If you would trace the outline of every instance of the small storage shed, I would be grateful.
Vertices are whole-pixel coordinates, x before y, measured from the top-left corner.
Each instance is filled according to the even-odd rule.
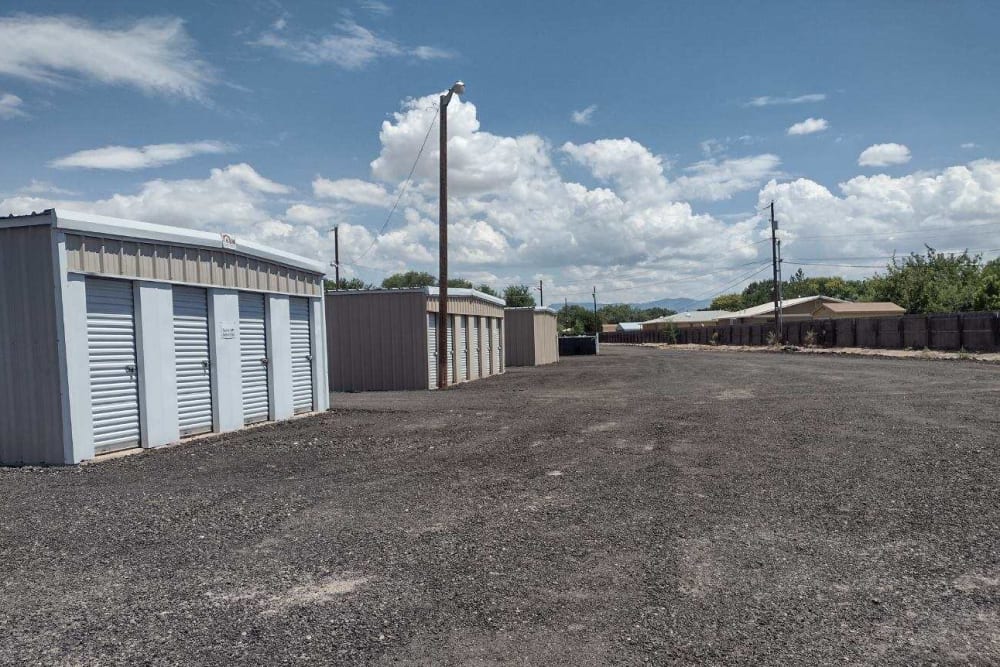
[[[534,366],[553,363],[559,360],[557,314],[553,309],[541,307],[517,307],[504,309],[505,329],[504,337],[505,343],[505,361],[508,366]]]
[[[329,352],[329,384],[333,391],[437,389],[437,318],[439,301],[437,287],[420,288],[330,291],[326,292],[327,344]],[[448,288],[448,385],[504,373],[504,300],[468,288]]]
[[[0,464],[74,464],[114,450],[166,445],[192,434],[231,431],[253,422],[284,419],[299,413],[328,409],[322,264],[227,235],[50,209],[40,214],[0,218]]]

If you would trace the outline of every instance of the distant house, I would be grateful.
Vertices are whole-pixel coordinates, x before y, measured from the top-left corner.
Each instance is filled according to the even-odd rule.
[[[602,330],[601,328],[602,333],[612,333],[618,331],[618,325],[613,323],[608,323],[606,324],[602,324]]]
[[[905,308],[891,302],[850,302],[846,303],[825,303],[819,306],[812,314],[813,319],[869,318],[899,316],[905,314]]]
[[[636,323],[624,322],[622,323],[618,323],[616,331],[627,332],[631,332],[640,331],[642,327],[641,323]]]
[[[714,326],[718,324],[720,319],[732,315],[731,311],[719,310],[708,310],[704,311],[689,311],[660,317],[641,323],[642,330],[655,330],[667,328],[672,325],[678,328],[684,328]]]
[[[819,308],[827,304],[844,304],[851,303],[845,300],[826,296],[817,295],[784,300],[781,304],[782,317],[785,322],[813,319],[813,313]],[[769,323],[775,321],[775,307],[773,301],[731,313],[719,319],[719,324],[752,324]]]

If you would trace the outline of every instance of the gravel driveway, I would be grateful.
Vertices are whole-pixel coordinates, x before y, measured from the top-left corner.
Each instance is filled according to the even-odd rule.
[[[73,469],[0,469],[0,664],[482,664],[579,665],[652,663],[771,664],[1000,663],[1000,368],[972,363],[770,354],[717,353],[602,346],[602,356],[567,358],[556,366],[522,369],[445,392],[335,394],[330,413]]]

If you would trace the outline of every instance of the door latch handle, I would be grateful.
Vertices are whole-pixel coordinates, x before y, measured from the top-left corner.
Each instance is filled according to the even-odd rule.
[[[260,359],[260,363],[264,366],[266,366],[269,364],[269,360],[265,357]]]
[[[313,356],[310,354],[305,355],[305,357],[306,360],[311,362],[313,360]]]
[[[200,363],[202,363],[202,368],[207,371],[210,367],[210,361],[208,360],[204,360]]]
[[[126,373],[131,374],[135,374],[137,373],[137,369],[136,365],[126,365],[124,369]]]

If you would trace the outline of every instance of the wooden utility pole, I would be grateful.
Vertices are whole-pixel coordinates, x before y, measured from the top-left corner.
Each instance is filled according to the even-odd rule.
[[[447,161],[447,114],[448,106],[454,94],[464,94],[464,85],[460,80],[452,86],[447,93],[440,95],[439,118],[439,290],[437,328],[437,336],[438,370],[437,377],[439,389],[447,388],[449,382],[447,366],[449,350],[447,342],[448,318],[448,224],[447,198],[448,194],[447,179],[448,170]]]
[[[340,278],[339,246],[339,225],[333,228],[335,240],[335,289],[339,290],[341,285]]]
[[[544,308],[544,299],[543,282],[540,278],[538,289],[540,295],[539,298],[539,305]]]
[[[773,291],[775,326],[775,338],[777,342],[781,342],[782,326],[781,299],[781,291],[779,277],[778,254],[778,243],[776,234],[777,228],[777,223],[774,212],[774,202],[772,201],[770,205],[770,219],[772,235],[772,254],[773,276]]]

